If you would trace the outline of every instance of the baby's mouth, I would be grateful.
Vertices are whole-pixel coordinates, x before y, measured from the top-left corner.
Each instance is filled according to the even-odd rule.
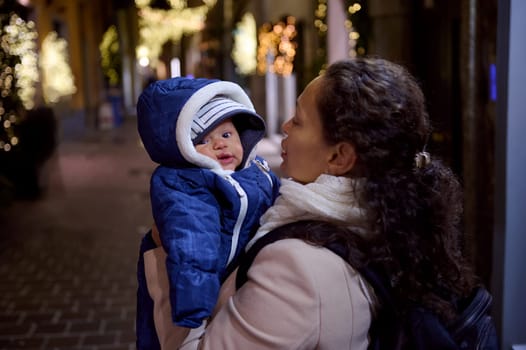
[[[222,160],[227,159],[233,158],[234,157],[230,154],[220,154],[218,157],[218,159]]]
[[[220,154],[217,158],[220,163],[225,165],[234,162],[235,157],[231,154]]]

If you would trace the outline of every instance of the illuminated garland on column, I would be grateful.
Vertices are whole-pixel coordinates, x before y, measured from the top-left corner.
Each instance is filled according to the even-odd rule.
[[[257,66],[257,59],[256,55],[257,49],[257,33],[255,17],[250,13],[246,13],[236,27],[234,31],[234,43],[232,53],[232,57],[235,64],[237,72],[243,75],[249,75],[255,73]]]
[[[64,38],[60,38],[56,32],[53,31],[48,33],[42,43],[40,59],[39,63],[42,73],[43,96],[46,103],[51,104],[58,103],[62,97],[70,96],[77,91],[74,81],[74,77],[69,63],[68,46],[67,42]]]
[[[328,26],[326,22],[327,12],[327,0],[317,0],[317,4],[316,8],[314,12],[314,25],[317,31],[319,39],[319,43],[318,47],[316,51],[316,55],[318,64],[317,67],[319,71],[314,75],[316,75],[325,69],[327,61],[327,34]]]
[[[36,33],[33,22],[26,22],[15,14],[3,14],[1,22],[0,35],[0,129],[0,150],[7,152],[19,143],[15,130],[16,126],[21,120],[21,114],[24,109],[30,109],[34,107],[35,84],[38,80],[38,75],[36,47]]]
[[[366,34],[368,31],[368,21],[366,8],[367,4],[367,0],[343,0],[346,11],[347,18],[344,24],[349,34],[349,46],[350,48],[349,57],[362,56],[366,54],[367,48]],[[327,20],[328,0],[317,0],[317,6],[314,13],[314,24],[321,42],[317,52],[317,56],[325,61],[327,56],[327,33],[328,27]],[[321,65],[323,70],[325,65]]]
[[[204,5],[188,8],[186,0],[166,0],[171,8],[167,10],[150,7],[151,0],[134,0],[138,9],[139,23],[139,45],[137,48],[137,58],[144,65],[156,66],[155,65],[160,55],[164,44],[169,41],[178,42],[184,34],[193,33],[197,32],[203,29],[206,16],[211,8],[215,5],[217,0],[203,0]]]
[[[270,23],[266,23],[260,28],[258,37],[259,41],[257,60],[257,70],[259,74],[264,74],[268,71],[281,75],[290,75],[293,71],[297,45],[295,39],[297,35],[297,31],[295,26],[296,20],[294,16],[289,16],[273,25]],[[269,54],[272,61],[270,65],[268,63]]]
[[[367,10],[367,0],[345,0],[344,4],[347,11],[347,17],[345,25],[349,32],[349,41],[351,49],[349,53],[349,57],[364,56],[367,51],[367,35],[369,31],[369,24]]]
[[[115,25],[111,25],[104,33],[102,41],[99,46],[99,50],[101,55],[101,64],[103,72],[110,86],[118,86],[121,79],[121,62],[119,48],[119,38],[117,29]]]

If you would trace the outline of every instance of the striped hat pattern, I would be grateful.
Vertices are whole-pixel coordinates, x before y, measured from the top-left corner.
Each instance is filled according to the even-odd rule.
[[[255,115],[255,112],[244,105],[224,96],[216,96],[200,108],[194,117],[191,127],[191,138],[194,144],[198,144],[208,132],[224,120],[236,114],[246,114]]]

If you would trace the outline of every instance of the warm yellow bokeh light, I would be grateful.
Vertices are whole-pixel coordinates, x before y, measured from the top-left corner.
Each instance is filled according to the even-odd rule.
[[[63,38],[59,38],[56,32],[51,32],[43,39],[40,60],[40,66],[42,73],[42,82],[44,99],[48,103],[57,103],[63,97],[71,95],[76,92],[76,87],[74,83],[74,78],[68,62],[69,60],[67,45],[67,41]]]
[[[257,65],[257,35],[256,22],[254,16],[250,13],[246,13],[234,31],[234,42],[232,54],[232,57],[239,73],[245,75],[247,75],[255,73]]]
[[[290,16],[285,19],[286,23],[281,21],[273,25],[266,23],[260,29],[259,36],[258,59],[258,74],[264,74],[268,71],[280,75],[288,75],[292,74],[294,66],[294,60],[296,53],[296,43],[294,40],[297,34],[295,25],[296,19]]]
[[[134,0],[138,9],[139,25],[139,45],[147,48],[146,55],[137,55],[137,59],[147,57],[149,65],[155,65],[162,52],[162,47],[168,42],[179,42],[184,34],[188,34],[197,32],[203,29],[206,16],[217,0],[211,0],[203,1],[204,5],[193,7],[188,7],[186,1],[182,0],[170,0],[169,2],[171,9],[166,10],[149,7],[151,1],[143,0]]]

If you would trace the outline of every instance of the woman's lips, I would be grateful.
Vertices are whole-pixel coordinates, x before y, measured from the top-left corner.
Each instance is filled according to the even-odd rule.
[[[281,146],[281,156],[283,157],[287,155],[287,153],[284,146],[284,144],[282,141]]]

